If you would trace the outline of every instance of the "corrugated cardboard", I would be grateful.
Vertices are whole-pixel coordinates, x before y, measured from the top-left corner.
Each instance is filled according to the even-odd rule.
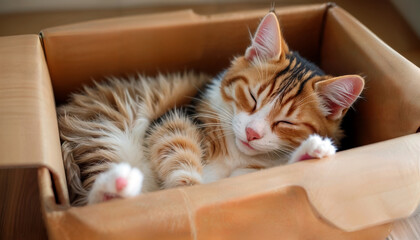
[[[64,102],[72,91],[108,75],[119,76],[138,72],[154,75],[159,71],[170,72],[191,69],[214,74],[227,67],[232,56],[243,53],[249,42],[249,31],[254,31],[260,18],[268,11],[261,10],[206,16],[201,16],[188,11],[94,21],[42,30],[41,41],[35,36],[0,37],[1,68],[0,75],[0,128],[0,167],[7,171],[21,168],[38,170],[37,182],[30,186],[39,188],[44,223],[50,239],[384,239],[389,233],[392,221],[409,216],[420,203],[420,135],[414,134],[420,125],[420,96],[420,70],[390,48],[343,10],[331,4],[324,4],[277,9],[283,32],[290,47],[321,66],[328,73],[335,74],[360,73],[366,76],[367,86],[365,97],[356,105],[357,113],[346,118],[346,132],[351,136],[345,146],[359,146],[371,143],[375,144],[343,151],[330,158],[274,168],[243,176],[223,180],[212,184],[160,191],[132,198],[83,207],[69,207],[61,156],[53,93],[57,104]]]

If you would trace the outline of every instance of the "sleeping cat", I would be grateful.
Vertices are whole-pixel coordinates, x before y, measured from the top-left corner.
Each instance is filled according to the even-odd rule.
[[[326,75],[316,66],[289,49],[282,36],[276,15],[270,11],[262,20],[244,55],[235,58],[228,69],[213,79],[206,76],[191,73],[175,74],[153,78],[139,77],[126,80],[112,79],[105,83],[98,83],[93,87],[86,87],[82,93],[74,94],[70,103],[58,109],[58,115],[63,154],[73,205],[91,204],[115,198],[124,198],[159,189],[213,182],[223,178],[240,175],[283,164],[314,158],[321,158],[335,154],[336,149],[333,143],[338,141],[342,134],[339,125],[347,110],[359,96],[364,86],[364,80],[356,75],[333,77]],[[187,104],[191,107],[176,108]],[[204,90],[198,94],[198,88]]]

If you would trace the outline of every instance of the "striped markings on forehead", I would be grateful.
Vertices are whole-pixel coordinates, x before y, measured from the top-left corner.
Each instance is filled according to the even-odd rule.
[[[273,79],[270,82],[270,90],[269,94],[270,98],[277,98],[281,102],[286,95],[294,89],[297,89],[294,97],[302,93],[304,87],[307,82],[315,77],[320,77],[325,76],[324,72],[314,64],[307,60],[301,57],[298,53],[290,52],[290,54],[286,55],[286,59],[287,63],[275,74]],[[265,90],[262,88],[261,92]]]

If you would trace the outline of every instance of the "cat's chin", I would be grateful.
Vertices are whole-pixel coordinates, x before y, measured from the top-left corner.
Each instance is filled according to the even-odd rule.
[[[246,155],[253,156],[260,154],[261,154],[261,152],[253,148],[248,144],[245,142],[244,142],[238,138],[235,138],[235,142],[237,147],[239,151]]]

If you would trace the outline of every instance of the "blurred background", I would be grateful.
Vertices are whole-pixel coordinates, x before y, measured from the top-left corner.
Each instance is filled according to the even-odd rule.
[[[0,0],[0,36],[24,34],[36,34],[42,29],[49,27],[97,19],[158,12],[173,11],[183,9],[192,9],[199,14],[208,14],[255,9],[269,9],[273,1],[276,7],[288,5],[296,5],[320,3],[327,2],[320,0],[279,0],[275,1],[261,0],[250,0],[246,1],[234,0]],[[420,0],[335,0],[337,4],[352,14],[389,45],[416,65],[420,67]]]

